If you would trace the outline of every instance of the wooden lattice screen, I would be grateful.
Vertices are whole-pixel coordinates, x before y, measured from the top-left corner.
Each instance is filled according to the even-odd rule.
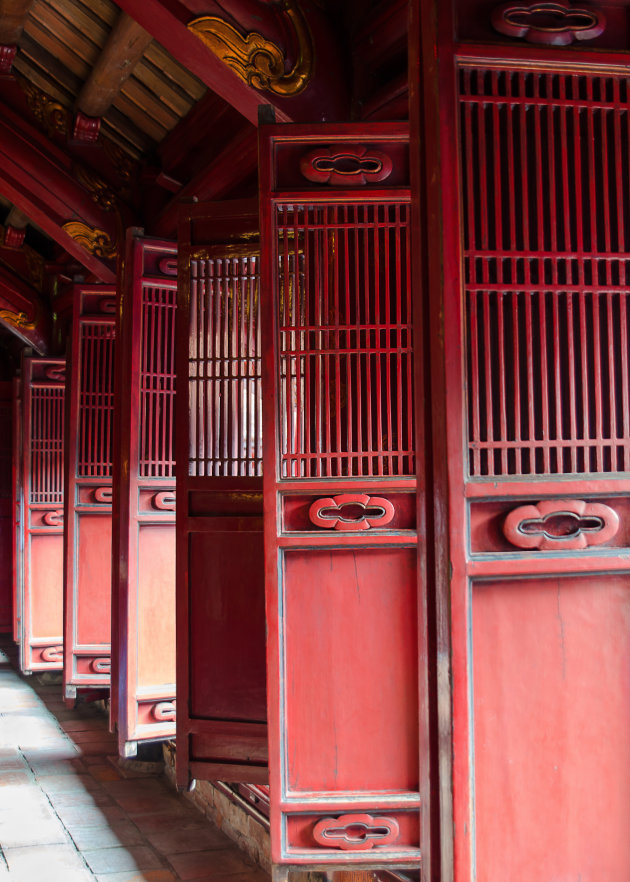
[[[624,76],[466,67],[460,70],[460,97],[465,246],[469,451],[469,475],[473,476],[626,472],[630,465],[630,401],[628,353],[630,299],[630,80]]]

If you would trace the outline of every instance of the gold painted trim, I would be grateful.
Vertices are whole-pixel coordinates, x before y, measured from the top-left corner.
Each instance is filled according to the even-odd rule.
[[[31,330],[35,329],[36,323],[36,319],[29,320],[28,316],[23,311],[17,312],[17,313],[7,309],[0,309],[0,320],[21,330]]]
[[[285,0],[285,13],[291,22],[297,38],[298,50],[297,60],[291,71],[285,74],[285,56],[281,48],[257,32],[252,32],[244,36],[226,21],[214,16],[202,16],[188,23],[187,27],[216,55],[240,76],[249,85],[261,91],[267,90],[282,97],[290,97],[298,94],[304,90],[312,77],[314,65],[314,53],[312,36],[306,19],[295,0]]]
[[[116,247],[108,234],[104,231],[96,227],[91,227],[83,222],[75,221],[71,221],[63,224],[62,229],[78,243],[85,250],[89,253],[95,256],[107,259],[115,258],[117,253]]]

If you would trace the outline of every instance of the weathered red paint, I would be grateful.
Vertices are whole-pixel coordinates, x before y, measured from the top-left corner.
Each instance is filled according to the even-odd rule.
[[[61,359],[24,358],[22,365],[22,412],[21,443],[18,462],[19,478],[14,485],[18,494],[13,503],[20,515],[15,544],[19,550],[17,580],[19,619],[17,636],[20,650],[20,664],[23,671],[60,670],[63,662],[63,559],[64,443],[63,420],[65,385],[65,362]]]
[[[175,736],[175,453],[173,444],[174,414],[175,307],[177,284],[177,253],[174,243],[143,238],[133,227],[128,232],[124,277],[120,293],[116,343],[116,407],[118,431],[114,440],[113,482],[114,491],[113,518],[114,525],[112,587],[112,640],[111,725],[117,729],[120,755],[134,755],[138,741]]]
[[[6,427],[0,438],[0,538],[3,566],[0,575],[0,633],[11,632],[13,619],[12,579],[14,560],[14,553],[12,539],[13,506],[12,501],[12,466],[13,416],[12,383],[4,381],[0,383],[0,425]]]
[[[404,124],[268,127],[261,129],[261,227],[263,234],[264,465],[271,831],[275,878],[284,879],[291,865],[312,869],[337,866],[420,867],[420,789],[428,761],[419,754],[419,654],[425,639],[418,574],[418,539],[415,514],[416,470],[414,425],[413,306],[410,276],[408,129]],[[310,170],[317,157],[355,156],[335,169],[346,175],[346,187],[338,187],[337,175],[314,186]],[[399,525],[393,527],[400,496],[409,498]],[[387,178],[374,184],[367,173],[388,168]],[[340,524],[339,512],[353,530],[329,529]]]
[[[259,783],[267,780],[267,751],[262,510],[262,422],[258,213],[251,201],[187,206],[183,212],[178,247],[180,265],[177,314],[177,374],[184,386],[177,397],[177,672],[178,694],[177,725],[177,778],[182,788],[193,778]]]
[[[75,697],[77,688],[108,686],[110,681],[112,526],[112,449],[114,344],[115,332],[115,288],[107,286],[76,285],[71,346],[68,361],[66,420],[65,516],[64,574],[64,685],[66,698]]]

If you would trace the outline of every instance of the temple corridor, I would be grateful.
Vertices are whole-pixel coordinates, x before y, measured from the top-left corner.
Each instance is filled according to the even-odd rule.
[[[238,880],[242,882],[264,882],[268,875],[248,862],[240,850],[184,797],[177,795],[164,776],[138,770],[139,764],[127,761],[124,770],[118,762],[115,738],[108,732],[107,716],[97,702],[83,704],[69,711],[60,697],[59,683],[50,682],[57,675],[45,674],[26,678],[17,673],[13,660],[14,648],[6,643],[0,647],[0,880],[62,882],[176,882],[180,880]]]

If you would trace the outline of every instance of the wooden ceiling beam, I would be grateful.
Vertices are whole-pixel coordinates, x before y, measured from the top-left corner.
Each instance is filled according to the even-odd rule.
[[[175,59],[254,124],[258,125],[258,107],[262,104],[272,105],[277,122],[339,120],[349,118],[349,100],[348,77],[335,34],[324,13],[313,4],[309,9],[308,22],[302,9],[294,0],[281,4],[262,4],[246,0],[230,0],[229,14],[236,27],[222,16],[199,16],[191,11],[191,0],[116,0],[117,4],[147,30]],[[259,89],[250,84],[264,78],[264,59],[268,58],[267,47],[271,55],[285,59],[285,76],[282,71],[274,73],[272,84]],[[273,16],[274,39],[269,41],[258,30],[266,30]],[[287,34],[291,45],[280,45],[278,34]],[[264,53],[254,48],[261,40],[267,45]],[[265,7],[266,21],[261,25],[260,6]]]
[[[32,4],[33,0],[0,0],[0,45],[7,46],[15,46],[19,42],[29,10]]]
[[[112,284],[117,280],[113,255],[106,256],[108,243],[115,247],[121,223],[116,211],[102,208],[103,196],[99,191],[100,180],[93,176],[94,186],[91,192],[76,176],[75,167],[69,158],[60,152],[59,148],[27,122],[19,117],[6,105],[0,103],[0,193],[100,280]],[[83,178],[89,180],[93,173],[83,168]],[[69,222],[80,225],[69,230],[63,227]]]
[[[76,110],[87,118],[100,119],[105,115],[118,96],[124,83],[129,77],[154,38],[125,12],[121,11],[116,22],[98,59],[82,88],[76,100]]]
[[[51,324],[49,311],[44,305],[43,300],[20,279],[4,267],[0,266],[0,323],[29,346],[33,347],[41,356],[50,352],[51,334]]]
[[[257,132],[249,127],[231,141],[216,159],[209,163],[204,170],[184,186],[162,211],[156,221],[154,227],[147,223],[147,229],[155,235],[168,237],[177,235],[178,213],[182,202],[195,200],[208,201],[225,197],[241,182],[256,172],[258,159],[257,152]]]

